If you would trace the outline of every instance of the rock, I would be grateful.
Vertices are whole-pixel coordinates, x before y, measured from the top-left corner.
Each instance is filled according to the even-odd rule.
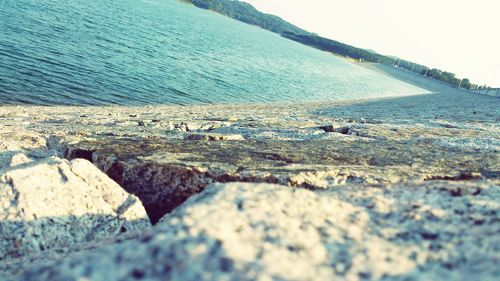
[[[439,125],[445,128],[454,129],[458,129],[459,127],[455,125],[447,123],[439,123]]]
[[[235,140],[239,141],[244,140],[243,136],[236,134],[224,134],[204,133],[191,133],[185,135],[185,140],[189,140],[210,141],[235,141]]]
[[[153,223],[178,206],[193,194],[200,192],[207,186],[215,182],[260,182],[273,183],[313,189],[323,189],[333,186],[360,184],[385,184],[412,181],[459,179],[480,179],[476,176],[466,177],[457,175],[456,166],[464,171],[481,172],[482,177],[489,179],[498,178],[498,158],[496,154],[461,151],[450,153],[446,150],[435,151],[431,154],[426,154],[436,146],[432,143],[414,144],[410,146],[404,143],[388,142],[384,140],[355,140],[340,136],[333,141],[331,139],[304,141],[206,141],[170,140],[163,138],[102,140],[76,144],[68,149],[68,158],[83,157],[91,161],[127,191],[139,197],[144,205]]]
[[[3,170],[0,179],[0,260],[10,259],[28,255],[54,248],[59,248],[72,246],[76,243],[94,241],[114,236],[119,233],[126,232],[133,232],[144,229],[150,225],[141,202],[135,196],[127,194],[123,189],[101,172],[88,161],[80,159],[69,161],[56,158],[49,158],[42,161],[31,162],[23,154],[14,156],[15,165],[11,168]]]
[[[138,122],[138,126],[146,126],[145,122],[141,120],[139,121]]]
[[[174,128],[182,132],[186,132],[190,131],[190,128],[189,128],[187,123],[183,122],[179,123],[181,124],[176,124],[175,123]]]
[[[483,178],[483,176],[481,173],[477,172],[463,171],[461,171],[456,174],[452,175],[430,175],[424,180],[446,180],[450,181],[473,180],[479,180]]]
[[[24,154],[20,152],[16,152],[12,151],[14,152],[6,152],[0,153],[0,170],[20,165],[31,162],[32,160]]]
[[[343,134],[349,134],[349,132],[350,128],[346,126],[344,126],[342,127],[337,128],[336,127],[335,132]]]
[[[365,123],[370,124],[383,124],[383,121],[382,121],[375,119],[369,118],[365,120]]]
[[[332,125],[323,125],[325,126],[320,126],[319,129],[321,129],[325,131],[326,132],[335,132],[335,127]]]
[[[210,131],[223,127],[222,126],[220,123],[213,123],[215,124],[211,124],[208,128],[207,130]]]
[[[21,153],[16,153],[12,158],[10,162],[10,167],[14,167],[20,165],[32,162],[33,160],[27,157],[25,154]]]
[[[346,126],[345,126],[330,125],[332,124],[318,127],[326,132],[332,133],[333,132],[344,134],[348,134],[350,128]]]
[[[198,122],[188,122],[190,123],[185,123],[186,127],[188,131],[197,131],[201,129],[202,127],[202,125]]]
[[[418,185],[398,185],[385,188],[363,186],[333,189],[321,192],[264,184],[218,184],[189,199],[186,203],[162,219],[158,225],[135,239],[101,247],[95,250],[84,252],[51,264],[36,264],[18,276],[19,280],[174,280],[439,280],[446,275],[446,280],[495,280],[499,275],[498,260],[500,237],[494,234],[499,225],[498,202],[500,195],[499,185],[494,182],[470,183],[450,183],[445,184],[465,188],[480,188],[484,193],[457,198],[439,189],[444,183],[426,183]]]
[[[172,122],[170,121],[169,121],[164,125],[167,129],[167,131],[171,131],[175,129],[176,128]]]
[[[201,131],[209,131],[209,132],[226,127],[231,125],[232,123],[219,122],[213,123],[215,122],[209,122],[211,123],[206,123],[199,127],[198,130]]]
[[[49,135],[46,139],[46,154],[44,157],[54,156],[59,157],[64,157],[67,151],[67,144],[65,140],[64,139],[64,134],[60,135]],[[29,154],[33,156],[33,152]]]

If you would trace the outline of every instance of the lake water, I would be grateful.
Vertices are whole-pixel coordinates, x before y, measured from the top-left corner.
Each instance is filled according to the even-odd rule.
[[[231,103],[354,99],[398,95],[418,94],[426,91],[350,63],[345,60],[282,38],[278,35],[174,0],[135,1],[131,0],[83,0],[79,1],[43,0],[0,0],[0,104],[16,103],[21,104],[150,104]]]

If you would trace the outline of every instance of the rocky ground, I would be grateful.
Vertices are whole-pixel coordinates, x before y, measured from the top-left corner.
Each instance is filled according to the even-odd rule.
[[[450,90],[446,93],[360,101],[299,104],[124,107],[0,107],[0,202],[1,278],[9,280],[163,280],[168,279],[191,280],[318,280],[329,279],[352,280],[498,280],[500,259],[500,99]]]

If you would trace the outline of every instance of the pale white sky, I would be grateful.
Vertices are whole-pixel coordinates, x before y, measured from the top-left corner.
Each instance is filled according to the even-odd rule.
[[[242,0],[253,5],[261,11],[277,15],[307,30],[332,39],[363,48],[372,49],[383,54],[394,55],[419,63],[456,73],[459,78],[466,77],[479,84],[487,84],[494,87],[500,87],[500,0]]]

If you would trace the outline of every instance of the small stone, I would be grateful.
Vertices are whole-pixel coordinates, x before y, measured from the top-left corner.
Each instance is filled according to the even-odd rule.
[[[334,131],[338,133],[345,134],[349,134],[349,132],[350,128],[346,126],[344,126],[342,127],[336,128]]]
[[[332,125],[323,125],[325,126],[320,126],[319,129],[321,129],[325,131],[326,132],[335,132],[335,127]]]
[[[185,123],[186,125],[187,130],[190,131],[195,131],[200,129],[201,127],[199,123],[193,122],[189,122],[191,123]]]
[[[192,134],[188,134],[185,136],[185,140],[209,141],[214,141],[245,140],[242,135],[235,134],[218,134],[194,133],[190,133]]]
[[[333,124],[329,124],[329,125],[320,126],[319,129],[321,129],[325,131],[325,132],[332,133],[334,132],[344,134],[348,134],[350,128],[346,126],[338,126]]]
[[[457,177],[457,180],[478,180],[482,178],[482,174],[479,172],[461,171]]]
[[[162,124],[166,127],[167,131],[171,131],[175,129],[175,128],[174,124],[170,121],[169,120],[166,124]]]
[[[176,129],[183,132],[187,132],[190,131],[190,130],[187,123],[183,122],[179,123],[181,124],[175,124],[174,127]]]
[[[370,124],[380,124],[384,123],[382,121],[370,118],[367,118],[365,121],[365,123]],[[416,114],[415,117],[417,117],[420,115]]]
[[[25,154],[21,153],[17,153],[11,158],[10,165],[8,166],[13,167],[20,165],[32,162],[33,160],[27,157]]]
[[[439,234],[435,233],[427,232],[423,232],[422,231],[421,236],[424,240],[436,240],[439,236]]]
[[[145,122],[141,120],[139,121],[138,122],[138,126],[146,126]]]
[[[220,123],[215,123],[211,125],[210,126],[208,129],[208,131],[211,131],[222,127]]]
[[[456,126],[451,124],[445,123],[439,125],[443,126],[441,127],[453,129],[459,128]]]

